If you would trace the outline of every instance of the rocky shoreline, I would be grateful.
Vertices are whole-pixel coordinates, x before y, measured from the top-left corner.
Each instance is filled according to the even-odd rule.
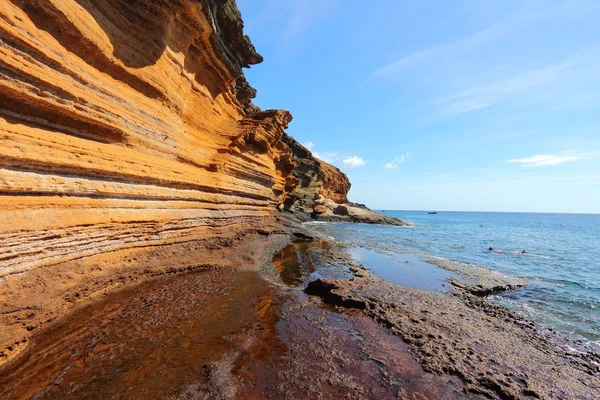
[[[286,219],[334,218],[338,220],[399,223],[361,210],[358,216],[346,199],[351,183],[341,170],[320,160],[285,132],[293,116],[286,110],[261,110],[251,102],[257,93],[244,78],[243,70],[264,60],[243,31],[243,22],[234,0],[178,1],[159,0],[150,2],[110,1],[99,8],[94,2],[33,0],[24,2],[8,2],[0,9],[1,63],[6,73],[0,73],[0,320],[0,365],[9,362],[26,349],[32,336],[81,305],[127,285],[138,283],[153,277],[255,263],[273,237],[290,235]]]
[[[408,343],[426,371],[437,373],[447,373],[461,377],[469,393],[489,398],[516,399],[524,398],[573,399],[594,399],[600,388],[600,355],[587,353],[571,353],[563,351],[546,338],[539,336],[539,328],[533,322],[525,320],[512,311],[492,303],[484,298],[487,294],[500,290],[510,290],[516,288],[509,283],[477,281],[470,284],[453,280],[452,296],[408,288],[393,284],[375,276],[362,266],[353,265],[352,270],[356,278],[345,280],[318,279],[309,283],[306,289],[307,294],[320,297],[326,303],[345,308],[360,309]],[[347,258],[344,263],[353,263]]]
[[[409,397],[450,399],[463,398],[463,385],[455,376],[437,377],[423,371],[401,340],[361,313],[342,313],[304,295],[301,290],[311,270],[322,269],[326,260],[336,255],[326,238],[292,221],[281,219],[283,228],[279,233],[252,237],[218,253],[219,263],[196,269],[181,267],[121,284],[78,302],[62,314],[34,331],[20,352],[0,368],[0,397],[8,399],[36,398],[43,399],[85,398],[98,395],[113,398],[233,399],[262,398],[303,398],[330,399],[395,398],[401,394]],[[291,271],[286,259],[277,269],[274,256],[292,246],[292,258],[296,259],[297,243],[306,244],[307,255]],[[338,277],[347,273],[332,267],[328,276]]]
[[[320,160],[285,132],[293,117],[285,110],[261,110],[251,102],[256,94],[241,71],[264,60],[243,32],[243,22],[234,0],[111,1],[99,7],[90,1],[9,1],[0,9],[1,59],[4,73],[0,74],[0,276],[0,399],[128,398],[221,399],[276,398],[355,399],[372,398],[595,398],[598,392],[598,355],[567,353],[536,334],[535,326],[482,297],[491,293],[518,288],[521,283],[491,280],[453,265],[440,265],[464,276],[450,281],[453,296],[404,288],[377,277],[350,259],[343,249],[301,223],[308,221],[356,222],[410,226],[407,222],[381,215],[347,199],[351,181],[341,170]]]
[[[459,265],[445,265],[459,274],[452,283],[450,295],[402,287],[373,275],[366,267],[356,264],[343,247],[303,225],[282,217],[283,231],[251,241],[252,247],[259,245],[265,250],[235,267],[217,265],[194,272],[182,268],[140,283],[130,283],[73,309],[35,334],[24,352],[0,369],[0,395],[8,398],[75,398],[91,391],[117,397],[135,393],[150,398],[164,396],[181,399],[294,398],[405,398],[594,399],[600,387],[598,354],[565,352],[540,335],[535,324],[484,298],[488,290],[513,289],[520,283],[491,279]],[[217,329],[212,335],[227,338],[233,315],[245,315],[244,324],[217,351],[204,353],[201,346],[195,349],[197,361],[182,356],[180,344],[190,340],[209,320]],[[160,368],[181,376],[173,382],[161,381],[153,393],[143,379],[145,368]],[[169,351],[160,357],[173,357],[173,364],[159,366],[134,355],[146,352],[143,337],[153,337],[154,352]],[[122,369],[114,367],[116,361],[136,372],[139,385],[127,390]],[[192,304],[224,304],[231,301],[234,307],[220,310],[207,305],[197,321]],[[177,319],[178,330],[166,330],[158,318]],[[236,250],[220,252],[221,261],[233,262],[239,257]],[[75,333],[82,328],[99,325],[104,330],[84,336]],[[227,300],[236,291],[254,293],[247,302],[239,302],[245,295]],[[118,336],[111,324],[128,324]],[[132,343],[125,353],[124,340]],[[197,280],[199,288],[188,286]],[[109,387],[101,383],[106,380],[112,382]],[[105,376],[100,383],[95,376]]]

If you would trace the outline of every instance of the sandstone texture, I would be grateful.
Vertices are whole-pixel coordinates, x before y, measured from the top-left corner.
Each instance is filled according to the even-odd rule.
[[[243,25],[234,0],[164,0],[142,1],[114,0],[6,0],[0,5],[0,364],[12,358],[23,349],[32,333],[62,315],[74,305],[129,281],[170,272],[240,264],[240,260],[228,261],[219,250],[224,249],[253,253],[248,241],[283,229],[282,211],[303,207],[312,215],[316,198],[344,204],[350,185],[346,176],[336,168],[318,160],[283,132],[293,117],[285,110],[261,110],[250,102],[257,93],[244,78],[241,69],[263,61],[243,31]]]

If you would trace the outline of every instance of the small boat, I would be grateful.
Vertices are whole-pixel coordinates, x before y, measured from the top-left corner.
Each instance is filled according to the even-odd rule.
[[[428,214],[438,214],[438,212],[436,211],[429,211]]]

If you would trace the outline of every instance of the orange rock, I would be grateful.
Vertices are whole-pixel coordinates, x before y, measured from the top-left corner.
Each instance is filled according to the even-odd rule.
[[[327,210],[326,206],[324,205],[317,205],[316,207],[315,205],[313,212],[316,214],[321,214],[326,212]]]
[[[342,172],[307,155],[303,159],[293,155],[294,139],[281,140],[292,115],[284,110],[259,111],[250,101],[256,92],[244,81],[241,68],[263,61],[241,29],[243,25],[234,1],[161,0],[136,2],[123,0],[29,0],[25,2],[3,2],[0,11],[0,233],[0,326],[0,363],[11,356],[11,349],[29,336],[28,332],[63,312],[65,305],[108,289],[120,280],[137,279],[134,271],[144,270],[150,261],[144,254],[153,254],[156,271],[183,265],[191,267],[205,263],[208,249],[227,247],[244,235],[278,229],[277,205],[294,203],[307,193],[297,168],[301,163],[315,169],[308,193],[318,193],[342,203],[350,186]],[[44,310],[25,313],[33,305]]]

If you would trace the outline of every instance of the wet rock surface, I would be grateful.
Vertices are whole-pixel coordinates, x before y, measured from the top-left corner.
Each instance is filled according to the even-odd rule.
[[[279,332],[288,352],[265,365],[263,378],[259,380],[259,386],[264,385],[262,392],[265,398],[312,399],[459,399],[470,397],[463,392],[464,385],[458,378],[448,375],[437,375],[425,373],[409,350],[408,346],[398,337],[390,334],[377,323],[360,312],[340,312],[335,308],[323,307],[320,302],[299,297],[283,305],[281,315],[284,323],[280,325]]]
[[[330,245],[323,242],[309,243],[305,241],[277,252],[271,271],[221,269],[162,277],[115,291],[84,307],[36,335],[27,351],[0,370],[0,399],[22,399],[34,397],[40,399],[130,398],[159,399],[301,399],[379,399],[383,398],[446,399],[465,398],[464,385],[458,378],[448,375],[435,375],[424,372],[401,338],[390,333],[361,311],[324,306],[321,301],[303,295],[301,289],[314,271],[329,258]],[[348,276],[348,271],[336,271],[332,264],[327,276]],[[300,261],[290,263],[292,247],[299,249]],[[285,268],[302,273],[287,274]],[[309,256],[314,266],[305,264]]]
[[[456,273],[460,276],[449,279],[457,294],[467,292],[475,296],[484,297],[504,292],[517,290],[526,286],[527,282],[523,279],[515,277],[511,277],[487,270],[482,267],[472,264],[444,259],[434,258],[429,258],[427,262],[449,271]]]
[[[464,289],[458,287],[453,298],[439,293],[421,291],[396,285],[374,276],[361,266],[353,266],[354,271],[360,272],[355,280],[321,280],[314,283],[320,290],[310,292],[321,297],[323,301],[338,305],[349,304],[364,304],[364,312],[408,343],[425,370],[436,373],[447,373],[458,376],[465,382],[470,393],[487,398],[516,399],[522,398],[575,399],[595,399],[600,389],[599,365],[600,356],[592,354],[569,353],[555,347],[551,342],[539,336],[535,325],[512,312]]]
[[[260,358],[260,354],[253,352],[261,342],[271,343],[273,339],[270,306],[272,289],[256,273],[235,271],[211,271],[167,278],[145,283],[108,296],[104,299],[79,311],[34,339],[30,349],[15,363],[2,370],[0,376],[0,397],[4,399],[23,399],[33,397],[43,399],[126,398],[167,398],[176,394],[188,383],[199,382],[201,389],[196,393],[202,398],[228,398],[240,386],[251,386],[242,374],[233,375],[231,371],[237,359],[245,352],[251,352],[253,357]],[[223,373],[227,379],[226,388],[220,381]]]
[[[43,399],[98,398],[245,399],[287,399],[304,398],[327,399],[374,399],[543,398],[594,399],[600,388],[597,355],[570,353],[559,349],[538,335],[537,327],[514,313],[456,285],[451,296],[399,286],[372,275],[370,271],[354,261],[345,249],[308,230],[297,230],[294,235],[280,236],[262,251],[242,269],[229,267],[197,272],[179,272],[110,292],[35,334],[27,350],[0,370],[0,397],[10,399],[38,398]],[[297,242],[286,246],[291,237]]]

